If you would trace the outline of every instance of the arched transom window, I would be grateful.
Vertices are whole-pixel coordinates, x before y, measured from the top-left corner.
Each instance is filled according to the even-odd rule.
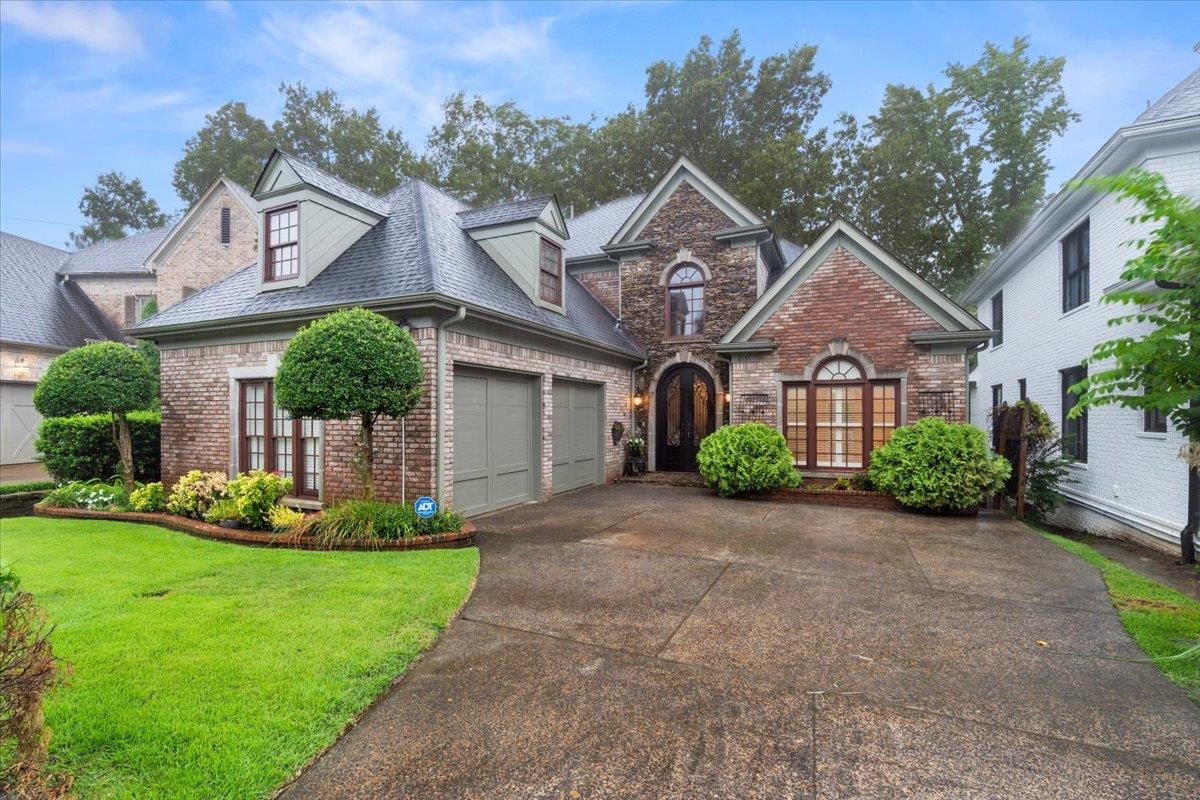
[[[704,276],[699,267],[691,264],[682,264],[673,270],[667,279],[666,301],[669,336],[695,336],[703,334],[705,313]]]
[[[819,370],[816,377],[817,381],[862,381],[863,373],[857,364],[853,360],[842,358],[836,358],[824,363]]]

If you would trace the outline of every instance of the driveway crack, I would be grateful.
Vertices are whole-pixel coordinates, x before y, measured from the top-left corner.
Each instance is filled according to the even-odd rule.
[[[715,585],[725,573],[729,567],[731,562],[724,562],[724,565],[690,609],[681,619],[671,632],[664,642],[653,654],[655,658],[659,658],[682,627],[692,615]]]

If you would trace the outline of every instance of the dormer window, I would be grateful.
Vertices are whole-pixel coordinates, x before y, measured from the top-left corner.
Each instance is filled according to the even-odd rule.
[[[540,241],[539,274],[539,296],[543,301],[558,306],[563,306],[562,293],[562,249],[555,243],[543,237]]]
[[[266,212],[266,259],[264,269],[264,280],[269,281],[277,281],[299,277],[299,209],[297,205],[285,207]]]

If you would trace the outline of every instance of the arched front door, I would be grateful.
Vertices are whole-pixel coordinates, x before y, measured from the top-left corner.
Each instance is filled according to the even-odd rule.
[[[656,390],[656,428],[657,450],[656,468],[660,470],[693,471],[697,469],[696,456],[701,440],[713,431],[715,422],[715,392],[713,382],[705,371],[691,365],[684,364],[674,367],[663,375]]]

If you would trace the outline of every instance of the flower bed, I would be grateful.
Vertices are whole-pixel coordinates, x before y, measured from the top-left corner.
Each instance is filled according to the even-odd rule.
[[[903,506],[892,497],[881,492],[850,489],[846,490],[838,490],[816,486],[805,485],[799,488],[782,489],[772,492],[753,495],[753,498],[775,502],[792,503],[811,503],[844,507],[855,507],[894,510],[905,510]]]
[[[317,537],[280,534],[244,529],[226,528],[198,520],[167,513],[95,510],[80,508],[59,508],[35,506],[34,515],[48,517],[114,520],[156,525],[200,537],[249,545],[310,550],[406,550],[470,546],[474,544],[475,525],[465,521],[460,531],[416,536],[405,539],[349,539],[332,542],[321,541]]]

